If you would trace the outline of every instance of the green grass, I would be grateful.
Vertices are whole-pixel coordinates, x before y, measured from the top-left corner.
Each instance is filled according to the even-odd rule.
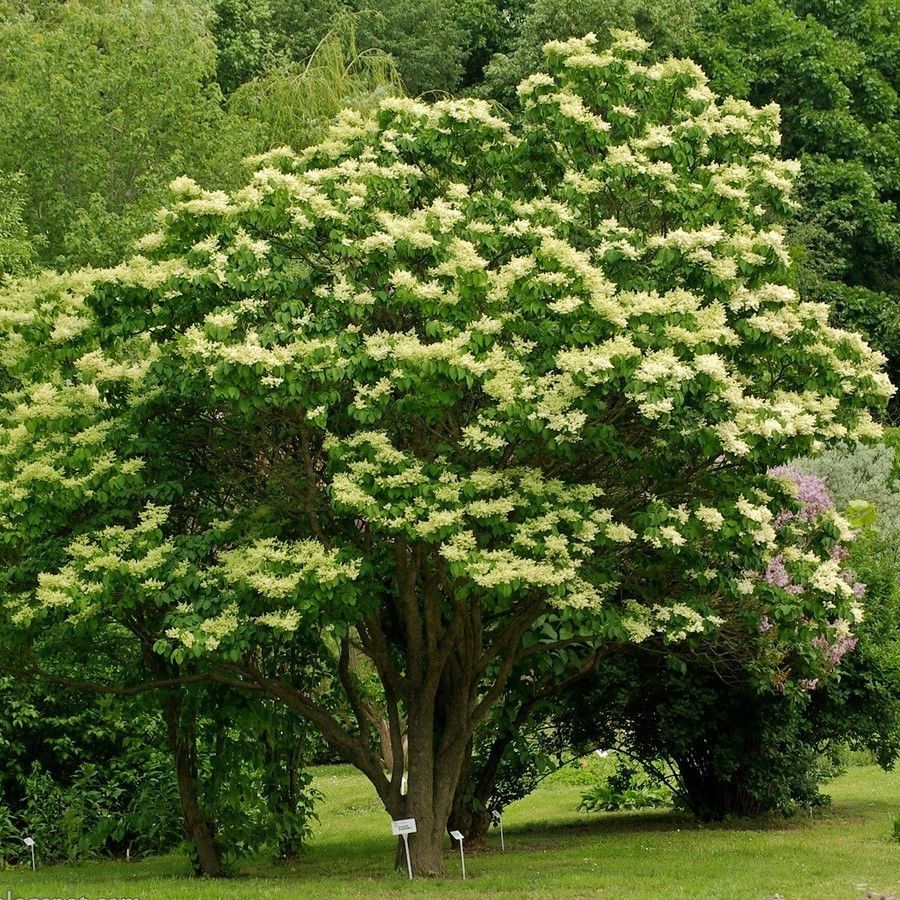
[[[869,766],[854,768],[829,786],[834,806],[810,817],[702,828],[671,812],[588,814],[575,813],[583,786],[577,772],[562,773],[547,781],[534,795],[510,807],[504,819],[508,852],[501,855],[496,831],[491,833],[489,851],[468,854],[469,881],[460,880],[458,856],[448,848],[449,879],[410,882],[392,870],[394,846],[388,819],[365,780],[346,767],[327,767],[317,770],[316,785],[326,797],[320,809],[321,822],[303,860],[290,866],[249,865],[229,883],[188,879],[185,859],[174,855],[131,864],[107,861],[40,869],[36,874],[24,870],[0,871],[0,900],[11,890],[13,897],[137,898],[144,900],[217,900],[221,898],[258,898],[447,896],[452,895],[529,898],[772,898],[777,895],[789,900],[864,897],[870,890],[877,896],[900,896],[900,845],[891,841],[892,818],[900,809],[900,774],[887,774]]]

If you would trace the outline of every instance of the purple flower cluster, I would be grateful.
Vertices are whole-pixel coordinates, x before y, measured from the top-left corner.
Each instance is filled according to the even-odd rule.
[[[858,638],[850,636],[846,636],[839,638],[832,644],[826,636],[820,635],[813,639],[812,643],[825,654],[827,663],[833,667],[838,666],[845,655],[856,647],[858,643]]]
[[[817,475],[803,473],[788,465],[783,465],[769,470],[768,474],[773,477],[790,479],[796,486],[796,496],[802,508],[798,514],[787,510],[780,514],[776,520],[777,524],[782,524],[798,515],[806,522],[811,522],[821,515],[834,507],[834,503],[824,480]]]
[[[803,592],[802,586],[792,583],[790,575],[785,566],[782,555],[778,555],[769,563],[763,576],[767,582],[792,594],[799,594]]]
[[[792,520],[813,523],[821,516],[834,508],[833,500],[823,479],[816,475],[807,475],[790,466],[781,466],[769,470],[769,475],[790,480],[796,486],[795,494],[800,506],[799,512],[783,511],[775,519],[776,526],[781,526]],[[858,638],[845,634],[840,637],[816,636],[811,643],[821,652],[828,667],[833,669],[839,666],[843,657],[857,646]],[[778,555],[771,560],[763,576],[767,582],[791,594],[803,593],[803,588],[793,582],[782,555]],[[842,576],[857,598],[862,597],[865,591],[865,585],[854,580],[853,572],[844,569]],[[831,559],[840,564],[844,564],[850,555],[846,546],[838,545],[831,550]],[[819,684],[819,678],[799,679],[798,684],[803,691],[814,691]],[[772,630],[774,626],[768,615],[763,615],[758,630],[764,634]],[[779,692],[785,689],[784,680],[776,677],[773,687]]]

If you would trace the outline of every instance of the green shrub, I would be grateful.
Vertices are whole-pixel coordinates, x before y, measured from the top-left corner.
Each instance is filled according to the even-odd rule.
[[[22,844],[20,830],[16,827],[11,810],[4,804],[0,803],[0,870],[9,865],[13,865],[22,860],[24,845]]]
[[[665,786],[649,778],[646,773],[636,767],[621,763],[615,772],[583,794],[578,809],[586,812],[632,810],[660,807],[672,803],[671,791]]]

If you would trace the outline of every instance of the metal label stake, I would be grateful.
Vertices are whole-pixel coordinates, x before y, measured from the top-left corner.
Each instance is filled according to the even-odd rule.
[[[492,810],[492,817],[496,825],[499,826],[501,842],[501,851],[505,853],[505,842],[502,821],[502,813],[498,810]]]
[[[455,830],[450,833],[452,838],[459,842],[460,857],[461,857],[462,874],[464,881],[467,878],[464,853],[464,836],[460,831]]]
[[[33,871],[36,871],[35,843],[34,839],[30,837],[23,838],[23,843],[30,848],[32,861],[32,867]]]
[[[392,833],[396,836],[401,836],[404,843],[409,879],[412,880],[413,876],[409,846],[409,834],[417,832],[416,819],[404,819],[402,820],[392,820]]]

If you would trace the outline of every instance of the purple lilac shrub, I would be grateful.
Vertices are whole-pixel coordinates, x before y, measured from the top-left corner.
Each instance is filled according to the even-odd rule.
[[[781,526],[794,519],[811,524],[821,516],[834,508],[834,503],[824,480],[819,475],[803,473],[791,466],[784,465],[769,470],[769,476],[790,480],[795,486],[795,495],[801,507],[798,511],[784,510],[776,519],[776,526]],[[825,662],[830,669],[838,668],[844,656],[857,647],[858,639],[849,633],[849,627],[846,622],[838,621],[833,623],[831,636],[819,635],[812,639],[812,643],[822,654]],[[793,583],[782,556],[778,554],[769,564],[763,576],[767,582],[792,594],[802,594],[803,587]],[[855,597],[860,598],[865,594],[865,584],[855,581],[852,571],[846,569],[841,576],[851,587]],[[846,546],[839,545],[831,552],[831,558],[841,564],[850,556]],[[818,686],[819,679],[802,679],[798,683],[803,690],[812,691]],[[774,628],[768,615],[763,615],[759,627],[760,632],[766,634]]]

